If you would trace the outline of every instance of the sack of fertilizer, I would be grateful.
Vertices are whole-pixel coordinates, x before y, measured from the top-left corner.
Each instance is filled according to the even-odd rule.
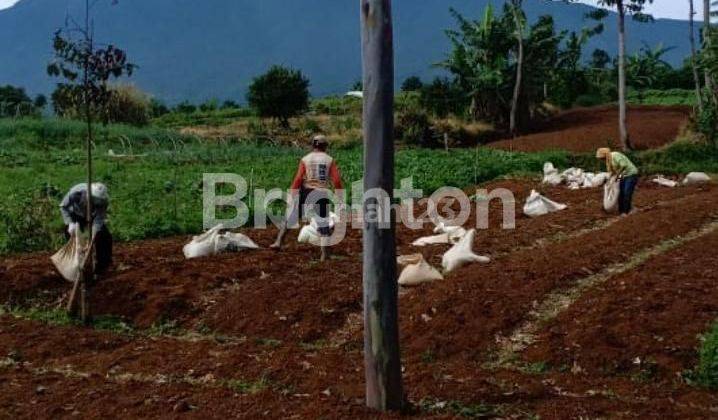
[[[678,186],[678,182],[668,179],[661,175],[659,175],[652,179],[652,182],[658,184],[658,185],[670,188],[674,188]]]
[[[711,181],[710,176],[703,172],[692,172],[687,175],[683,182],[684,185],[692,185],[706,183]]]
[[[317,246],[321,246],[321,236],[319,232],[319,221],[314,217],[312,217],[309,224],[302,228],[298,236],[298,243],[305,243]],[[328,218],[329,229],[333,230],[336,224],[340,222],[339,216],[331,211]]]
[[[620,192],[620,180],[616,177],[612,177],[606,184],[604,187],[604,195],[603,206],[605,211],[609,213],[617,212],[618,208],[618,204]]]
[[[452,227],[448,228],[446,232],[431,236],[419,238],[412,243],[413,246],[420,247],[428,246],[432,245],[453,244],[457,243],[462,238],[466,235],[466,230],[462,227]]]
[[[524,214],[532,218],[542,216],[554,212],[565,210],[568,207],[564,204],[557,203],[543,196],[533,189],[525,204],[523,210]]]
[[[192,241],[183,247],[183,253],[186,259],[190,259],[213,256],[226,252],[237,252],[249,249],[257,249],[260,247],[247,236],[242,234],[229,232],[222,234],[224,227],[220,224],[200,235],[193,237]]]
[[[435,281],[443,280],[443,277],[440,272],[426,262],[423,257],[423,256],[413,263],[406,266],[402,271],[398,281],[399,285],[407,287],[414,286]]]
[[[608,173],[588,173],[584,173],[583,182],[581,187],[585,189],[593,188],[597,188],[603,186],[607,182],[610,177]]]
[[[558,172],[558,171],[551,162],[546,162],[543,169],[544,175],[542,183],[554,186],[558,186],[563,182],[563,178]]]
[[[409,265],[417,264],[422,260],[424,259],[423,255],[418,253],[417,254],[413,254],[400,256],[397,257],[397,264],[402,267],[405,267]]]
[[[74,283],[78,281],[80,277],[82,269],[82,265],[85,260],[87,253],[87,241],[83,240],[80,235],[73,233],[67,244],[50,258],[56,268],[63,278],[70,282]]]
[[[468,264],[475,263],[490,263],[490,257],[480,256],[473,252],[473,246],[476,230],[472,229],[457,243],[448,251],[442,256],[442,266],[446,274]]]

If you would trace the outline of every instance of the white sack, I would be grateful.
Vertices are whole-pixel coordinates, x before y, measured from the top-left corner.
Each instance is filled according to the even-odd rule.
[[[199,258],[217,255],[226,252],[236,252],[248,249],[257,249],[260,247],[248,237],[242,234],[228,232],[220,235],[220,231],[225,228],[221,224],[214,227],[203,234],[193,237],[192,241],[183,247],[183,253],[187,259]]]
[[[538,217],[553,212],[565,210],[567,206],[563,204],[557,203],[541,195],[533,189],[530,196],[529,196],[523,209],[524,213],[525,214],[530,217]]]
[[[454,244],[463,238],[466,234],[466,230],[462,227],[452,227],[448,229],[447,228],[448,232],[426,237],[419,238],[412,243],[413,246],[421,247],[426,246],[432,245],[447,244]]]
[[[410,265],[417,264],[424,259],[423,255],[418,253],[416,254],[406,255],[397,257],[397,264],[400,266],[404,267]]]
[[[671,180],[666,178],[661,175],[660,175],[656,177],[651,181],[661,186],[672,188],[674,188],[678,186],[678,182]]]
[[[618,211],[618,206],[620,191],[620,181],[616,177],[612,177],[606,184],[604,187],[604,198],[603,202],[604,210],[610,213]]]
[[[453,271],[465,265],[478,262],[481,263],[486,263],[490,262],[490,258],[483,256],[476,255],[473,251],[473,246],[476,230],[472,229],[456,244],[448,251],[444,255],[442,259],[442,263],[445,273]]]
[[[545,162],[543,171],[544,173],[543,183],[548,184],[554,186],[560,185],[563,181],[562,176],[558,172],[558,171],[551,162]]]
[[[319,225],[316,218],[312,217],[309,224],[303,227],[300,231],[298,238],[298,243],[303,243],[310,244],[316,246],[321,246],[321,236],[319,233]],[[329,226],[332,230],[336,225],[340,221],[339,216],[332,212],[330,212],[329,217]]]
[[[434,281],[443,280],[443,277],[440,272],[427,263],[422,257],[418,262],[407,266],[402,271],[397,283],[402,286],[416,286],[425,283],[429,283]]]
[[[710,176],[703,172],[692,172],[687,175],[683,182],[684,185],[693,185],[697,184],[710,182],[711,180]]]
[[[79,235],[73,233],[67,244],[51,257],[51,260],[58,271],[66,280],[73,283],[79,280],[81,272],[82,264],[86,257],[87,245],[85,241],[81,240]]]

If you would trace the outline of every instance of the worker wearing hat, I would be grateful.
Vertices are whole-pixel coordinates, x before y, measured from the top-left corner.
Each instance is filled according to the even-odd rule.
[[[607,170],[612,176],[617,177],[620,181],[619,208],[620,214],[625,215],[629,214],[632,210],[632,201],[634,192],[638,182],[639,171],[635,164],[625,155],[622,153],[614,151],[608,148],[601,148],[597,150],[596,158],[605,161]]]
[[[109,204],[109,196],[107,187],[101,183],[92,183],[92,213],[93,224],[92,235],[94,235],[95,253],[95,274],[102,274],[108,269],[112,262],[112,256],[113,240],[112,235],[107,226],[107,211]],[[60,207],[61,214],[66,227],[65,233],[67,238],[85,231],[87,227],[87,199],[88,195],[86,182],[72,187],[62,200]]]
[[[318,134],[312,140],[312,151],[301,159],[297,172],[291,187],[293,202],[286,221],[281,227],[276,241],[271,247],[275,249],[281,249],[287,228],[295,226],[305,214],[305,207],[307,199],[311,199],[311,204],[320,218],[318,232],[324,238],[331,236],[331,228],[328,224],[329,208],[330,204],[329,195],[330,188],[333,186],[335,190],[343,189],[340,172],[335,160],[327,153],[328,145],[327,137]],[[328,247],[322,243],[321,252],[321,261],[328,259]]]

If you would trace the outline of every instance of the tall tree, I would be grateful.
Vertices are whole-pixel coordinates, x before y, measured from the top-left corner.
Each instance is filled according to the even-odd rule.
[[[645,5],[653,2],[653,0],[598,0],[598,4],[605,7],[615,9],[617,13],[618,44],[618,82],[619,104],[619,127],[621,144],[624,150],[630,150],[632,147],[630,140],[627,123],[626,82],[626,17],[630,15],[636,20],[643,21],[651,21],[651,17],[643,13]]]
[[[703,8],[704,6],[703,15],[703,38],[704,48],[709,48],[711,44],[711,4],[712,4],[711,0],[703,0]],[[713,80],[709,71],[707,69],[704,74],[705,80],[705,85],[709,92],[714,92],[713,85]]]
[[[66,82],[57,85],[70,95],[77,108],[83,110],[87,130],[86,143],[86,160],[88,197],[92,196],[91,186],[93,181],[93,158],[92,149],[94,141],[93,126],[96,114],[103,115],[111,96],[108,86],[109,79],[132,74],[136,66],[128,62],[125,52],[111,44],[103,48],[97,48],[94,37],[94,27],[91,17],[91,9],[97,2],[90,4],[90,0],[85,0],[85,13],[84,24],[80,25],[73,22],[73,26],[59,30],[54,34],[53,43],[55,58],[47,67],[47,72],[51,76],[64,78]],[[76,293],[79,287],[81,295],[81,316],[83,321],[88,321],[89,317],[87,285],[94,274],[94,268],[85,269],[84,264],[80,281],[77,282],[68,302],[68,310],[74,313]],[[92,236],[93,216],[92,200],[88,199],[86,211],[87,224]],[[86,261],[93,261],[92,245],[89,247]],[[116,4],[117,0],[112,0],[112,4]],[[90,244],[94,243],[94,237]]]
[[[361,0],[361,13],[364,103],[363,115],[364,127],[364,184],[363,275],[364,319],[364,349],[366,384],[366,402],[369,407],[380,410],[400,410],[404,404],[399,343],[398,320],[398,288],[396,270],[395,217],[391,209],[394,186],[394,145],[393,141],[394,99],[394,63],[391,0]]]
[[[691,52],[691,63],[695,86],[697,103],[699,112],[703,113],[703,98],[701,90],[701,84],[698,67],[695,40],[694,17],[695,13],[693,0],[688,0],[689,4],[689,37]]]
[[[512,136],[516,137],[517,131],[517,115],[522,86],[524,59],[524,28],[526,19],[522,6],[523,0],[511,0],[511,10],[515,26],[514,30],[517,42],[516,65],[516,74],[510,114],[510,123],[509,130]]]

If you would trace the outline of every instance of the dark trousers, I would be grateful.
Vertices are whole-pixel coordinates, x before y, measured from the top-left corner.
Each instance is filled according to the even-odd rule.
[[[288,218],[287,222],[290,227],[295,226],[305,216],[305,210],[312,206],[320,218],[324,219],[329,216],[329,209],[332,201],[325,194],[315,190],[302,188],[299,193],[299,203],[294,203],[295,206]],[[331,231],[329,227],[319,227],[319,233],[323,236],[331,236]],[[306,203],[312,194],[312,203]]]
[[[638,176],[636,175],[623,178],[620,183],[619,206],[619,214],[627,214],[631,212],[632,208],[632,203],[634,192],[636,188],[638,181]]]
[[[101,229],[95,234],[95,247],[94,251],[95,265],[95,274],[104,274],[112,264],[113,244],[113,238],[111,232],[104,224]],[[65,232],[66,240],[70,238],[68,228]],[[80,229],[84,231],[84,226],[87,223],[80,223]]]

